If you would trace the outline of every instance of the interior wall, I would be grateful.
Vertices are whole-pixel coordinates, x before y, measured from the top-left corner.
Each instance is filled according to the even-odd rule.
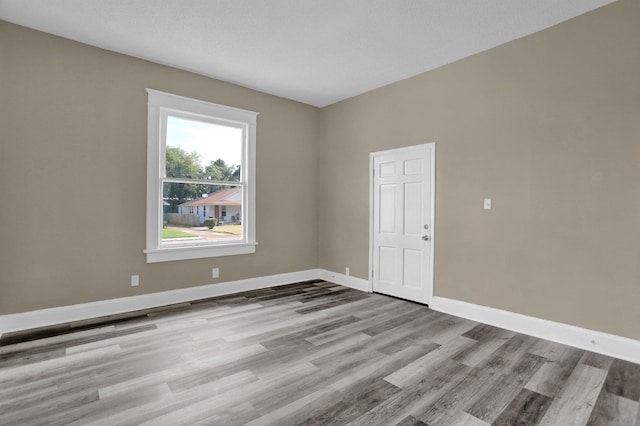
[[[317,158],[318,112],[316,108],[183,71],[118,54],[0,21],[0,284],[0,315],[46,308],[309,269],[317,266],[317,228]],[[259,112],[257,130],[257,245],[256,254],[149,264],[145,257],[147,95],[145,87]],[[140,287],[129,287],[131,274],[140,274]],[[220,279],[211,279],[211,267],[220,267]]]
[[[640,224],[640,1],[622,0],[546,30],[409,79],[367,93],[322,109],[320,119],[319,182],[319,267],[339,272],[350,266],[353,276],[368,278],[369,152],[436,141],[435,295],[634,338],[640,340]],[[493,198],[493,210],[483,211],[483,198]]]
[[[633,0],[622,0],[557,26],[410,79],[364,94],[321,110],[212,79],[95,48],[0,21],[0,306],[0,315],[213,283],[210,267],[221,267],[220,282],[320,267],[340,273],[350,266],[352,275],[366,279],[368,266],[368,155],[372,151],[437,141],[435,257],[435,295],[461,300],[639,339],[640,230],[636,222],[640,212],[640,88],[637,77],[640,73],[640,4]],[[146,87],[260,112],[258,123],[257,254],[153,264],[145,262]],[[484,197],[493,198],[493,211],[481,210]],[[131,274],[140,274],[141,287],[129,287]]]

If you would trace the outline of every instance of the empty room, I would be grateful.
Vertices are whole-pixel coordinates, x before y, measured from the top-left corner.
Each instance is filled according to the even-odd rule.
[[[400,0],[310,1],[306,0],[178,2],[73,0],[0,0],[0,425],[619,425],[640,426],[640,0]]]

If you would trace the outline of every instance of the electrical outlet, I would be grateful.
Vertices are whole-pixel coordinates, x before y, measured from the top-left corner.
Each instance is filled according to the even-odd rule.
[[[345,269],[345,274],[346,276],[350,276],[350,269],[351,268],[347,267]]]
[[[132,287],[139,286],[139,275],[131,275],[131,282],[130,284]]]
[[[219,268],[212,268],[212,278],[219,278]]]

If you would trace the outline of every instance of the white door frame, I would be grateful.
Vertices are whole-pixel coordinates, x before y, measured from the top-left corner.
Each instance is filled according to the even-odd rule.
[[[370,184],[369,187],[369,261],[368,284],[368,292],[373,293],[373,287],[374,255],[373,243],[374,229],[374,195],[375,191],[374,184],[374,158],[379,155],[391,154],[418,148],[422,148],[426,150],[431,150],[431,185],[430,190],[431,204],[431,209],[430,213],[431,219],[431,233],[430,231],[431,247],[429,261],[431,265],[430,273],[427,277],[427,304],[431,304],[433,298],[434,278],[435,230],[435,174],[436,142],[423,144],[374,152],[370,152],[369,171]]]

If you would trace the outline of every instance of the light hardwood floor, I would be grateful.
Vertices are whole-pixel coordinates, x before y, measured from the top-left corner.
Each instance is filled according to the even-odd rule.
[[[235,425],[300,425],[304,424],[397,425],[640,425],[640,365],[619,360],[432,311],[428,307],[380,295],[363,293],[320,280],[199,301],[146,312],[129,319],[114,317],[101,324],[80,323],[35,334],[6,336],[0,341],[0,425],[62,424]]]

